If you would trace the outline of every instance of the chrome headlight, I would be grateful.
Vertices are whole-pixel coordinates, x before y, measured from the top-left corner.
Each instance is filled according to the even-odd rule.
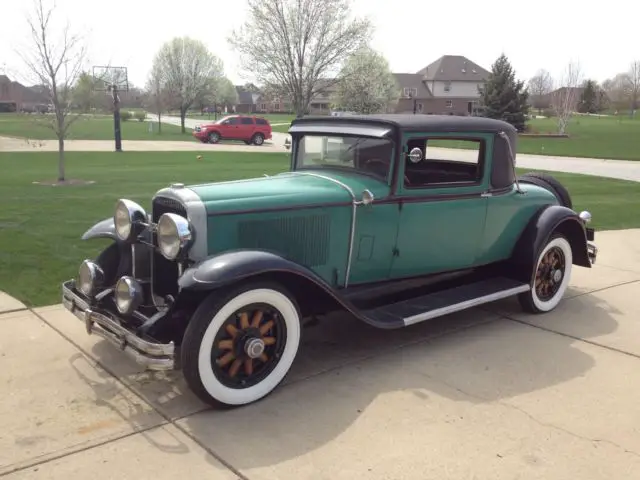
[[[83,294],[90,298],[94,297],[102,285],[104,280],[104,272],[97,264],[89,260],[84,260],[80,266],[78,273],[78,288]]]
[[[146,214],[143,208],[133,201],[125,199],[121,199],[117,202],[114,217],[114,222],[116,234],[119,239],[123,241],[131,241],[141,232],[143,227],[138,222],[146,222]]]
[[[186,249],[191,246],[194,236],[189,223],[187,219],[179,215],[171,213],[165,213],[160,218],[157,225],[157,236],[158,246],[163,256],[169,260],[173,260],[182,252]]]
[[[129,315],[141,305],[143,298],[143,290],[141,284],[133,278],[128,276],[124,276],[119,279],[115,287],[114,298],[118,311],[124,315]]]

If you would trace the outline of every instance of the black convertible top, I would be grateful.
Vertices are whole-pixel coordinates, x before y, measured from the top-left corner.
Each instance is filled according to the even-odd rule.
[[[392,126],[404,130],[425,130],[437,132],[473,131],[482,132],[498,132],[503,131],[509,135],[516,134],[515,128],[507,122],[483,117],[471,116],[437,115],[413,114],[375,114],[369,115],[321,116],[308,116],[294,119],[291,125],[300,125],[308,123],[339,124],[343,125],[354,124],[380,124]]]

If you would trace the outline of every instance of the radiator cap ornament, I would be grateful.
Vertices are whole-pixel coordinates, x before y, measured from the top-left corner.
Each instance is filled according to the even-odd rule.
[[[185,187],[186,186],[182,183],[172,183],[170,186],[171,188],[176,189],[181,189]]]

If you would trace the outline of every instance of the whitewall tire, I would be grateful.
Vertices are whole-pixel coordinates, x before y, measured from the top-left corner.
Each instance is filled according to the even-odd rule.
[[[544,313],[555,309],[562,299],[570,282],[573,261],[571,245],[563,235],[554,235],[549,240],[538,256],[535,267],[535,277],[531,291],[520,294],[518,298],[524,310],[533,313]]]
[[[254,284],[235,291],[220,299],[217,292],[213,292],[196,310],[186,330],[182,346],[182,369],[189,386],[202,400],[215,406],[239,406],[252,403],[271,393],[285,377],[294,361],[300,344],[301,327],[299,310],[292,296],[277,284]]]

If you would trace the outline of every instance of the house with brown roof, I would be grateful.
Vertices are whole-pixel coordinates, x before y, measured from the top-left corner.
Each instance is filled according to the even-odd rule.
[[[415,107],[415,113],[463,115],[470,115],[476,110],[480,97],[479,89],[487,79],[490,72],[463,56],[453,55],[445,55],[415,73],[400,73],[395,75],[401,90],[401,97],[396,108],[396,113],[413,112]]]

